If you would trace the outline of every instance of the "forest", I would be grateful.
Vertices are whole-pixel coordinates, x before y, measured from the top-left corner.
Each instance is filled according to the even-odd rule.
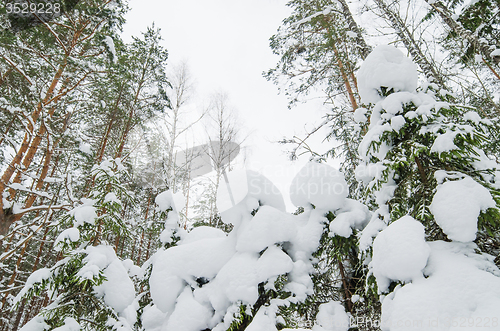
[[[292,107],[314,96],[328,109],[319,126],[278,142],[292,161],[305,158],[309,161],[296,175],[285,193],[261,173],[236,166],[234,159],[245,143],[224,93],[215,94],[207,108],[194,116],[186,108],[192,80],[186,65],[168,65],[168,47],[154,22],[140,35],[126,42],[121,35],[129,5],[127,0],[5,0],[0,7],[0,331],[81,331],[244,331],[307,330],[321,331],[500,330],[500,0],[289,0],[290,14],[269,38],[269,47],[279,60],[261,76],[276,85]],[[185,134],[203,120],[207,144],[185,143]],[[321,151],[308,142],[326,129]],[[287,212],[283,195],[288,193],[296,211]],[[333,159],[341,163],[339,170],[325,163]],[[55,13],[37,11],[50,4]]]

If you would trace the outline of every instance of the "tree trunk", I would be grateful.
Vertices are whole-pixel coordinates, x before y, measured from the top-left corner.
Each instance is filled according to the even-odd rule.
[[[337,1],[341,4],[343,14],[348,23],[349,29],[357,35],[355,39],[361,56],[363,60],[369,55],[372,50],[370,46],[368,46],[362,34],[361,30],[354,19],[352,14],[346,1],[344,0]]]
[[[453,15],[448,8],[438,1],[433,1],[425,0],[430,6],[436,10],[446,25],[462,39],[468,41],[472,47],[482,55],[483,59],[487,64],[492,62],[491,52],[488,43],[480,41],[478,37],[473,33],[465,29],[454,18],[453,20]],[[492,67],[488,65],[490,69],[495,75],[496,77],[500,79],[498,74]]]
[[[30,146],[32,135],[34,131],[34,125],[42,111],[43,107],[50,101],[57,86],[67,65],[67,57],[64,62],[60,66],[53,79],[44,99],[38,103],[37,107],[31,115],[32,120],[28,122],[27,126],[28,132],[26,132],[21,146],[13,159],[4,172],[0,180],[0,196],[2,196],[12,176],[21,163],[23,157]],[[4,235],[7,233],[10,226],[13,222],[12,213],[4,209],[3,199],[0,199],[0,235]]]
[[[415,40],[408,28],[403,21],[398,13],[390,9],[388,5],[382,0],[374,0],[378,7],[380,9],[387,20],[392,26],[396,33],[404,44],[407,49],[410,53],[413,59],[423,71],[426,76],[430,78],[441,88],[446,89],[445,79],[443,76],[431,61],[427,59],[427,58]]]
[[[351,294],[349,290],[349,285],[348,287],[349,282],[347,279],[344,267],[340,258],[337,258],[339,267],[339,269],[341,276],[344,289],[344,293],[347,311],[348,312],[350,313],[352,311],[352,307]]]
[[[341,73],[347,92],[351,104],[352,110],[352,111],[356,110],[358,107],[357,102],[348,77],[344,66],[340,57],[339,51],[338,50],[335,45],[335,42],[332,42],[332,48],[335,54],[337,60],[337,64]]]
[[[14,269],[10,280],[9,279],[8,287],[12,286],[14,283],[23,258],[27,248],[28,244],[28,242],[26,242],[23,247],[16,263],[16,268]],[[4,310],[8,296],[9,296],[10,292],[5,292],[4,297],[2,301],[2,308],[0,309]]]
[[[97,162],[101,164],[103,157],[105,153],[105,149],[107,145],[109,138],[118,110],[119,103],[121,99],[124,86],[123,83],[120,87],[119,95],[118,96],[114,107],[112,115],[109,122],[104,136],[102,140],[101,147],[97,158]]]

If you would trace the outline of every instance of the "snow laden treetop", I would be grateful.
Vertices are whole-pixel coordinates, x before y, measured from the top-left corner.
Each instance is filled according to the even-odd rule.
[[[417,89],[417,73],[415,65],[396,48],[389,46],[379,46],[367,57],[358,74],[361,98],[369,106],[359,111],[355,117],[367,130],[359,147],[359,152],[362,162],[356,170],[357,178],[365,184],[367,202],[374,211],[370,222],[360,234],[360,249],[366,251],[370,273],[367,280],[367,288],[378,292],[382,305],[381,330],[455,330],[484,328],[494,330],[500,329],[500,271],[493,261],[496,257],[483,252],[488,247],[483,240],[498,230],[498,202],[494,199],[500,187],[499,168],[494,159],[487,156],[484,149],[487,144],[489,120],[482,119],[468,107],[462,107],[442,100],[445,93],[436,93],[436,86],[428,83]]]

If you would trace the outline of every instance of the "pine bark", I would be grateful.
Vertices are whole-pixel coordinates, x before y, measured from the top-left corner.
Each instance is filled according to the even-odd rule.
[[[338,0],[341,6],[344,16],[347,21],[350,31],[356,33],[356,38],[355,38],[357,46],[359,49],[360,54],[363,60],[369,55],[372,50],[370,46],[369,47],[364,38],[361,30],[355,20],[346,1],[344,0]]]

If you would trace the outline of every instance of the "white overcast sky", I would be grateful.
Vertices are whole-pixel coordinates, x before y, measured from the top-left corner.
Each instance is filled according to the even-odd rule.
[[[283,146],[271,142],[281,139],[285,136],[290,137],[296,135],[303,136],[306,128],[311,128],[320,123],[325,111],[319,103],[308,103],[292,109],[287,109],[287,98],[283,95],[278,95],[278,88],[263,77],[261,73],[275,66],[279,58],[273,54],[269,46],[269,38],[275,33],[281,22],[289,13],[285,0],[130,0],[131,11],[127,15],[127,23],[124,29],[124,40],[130,40],[130,35],[138,35],[154,22],[161,30],[164,41],[163,46],[169,51],[169,63],[174,64],[185,60],[196,83],[197,100],[207,100],[212,92],[223,91],[227,93],[231,104],[236,109],[240,121],[245,127],[243,131],[250,134],[244,144],[246,155],[245,168],[259,171],[272,180],[287,197],[289,184],[295,174],[306,161],[307,157],[292,164],[283,152]],[[294,210],[286,196],[288,208]]]

